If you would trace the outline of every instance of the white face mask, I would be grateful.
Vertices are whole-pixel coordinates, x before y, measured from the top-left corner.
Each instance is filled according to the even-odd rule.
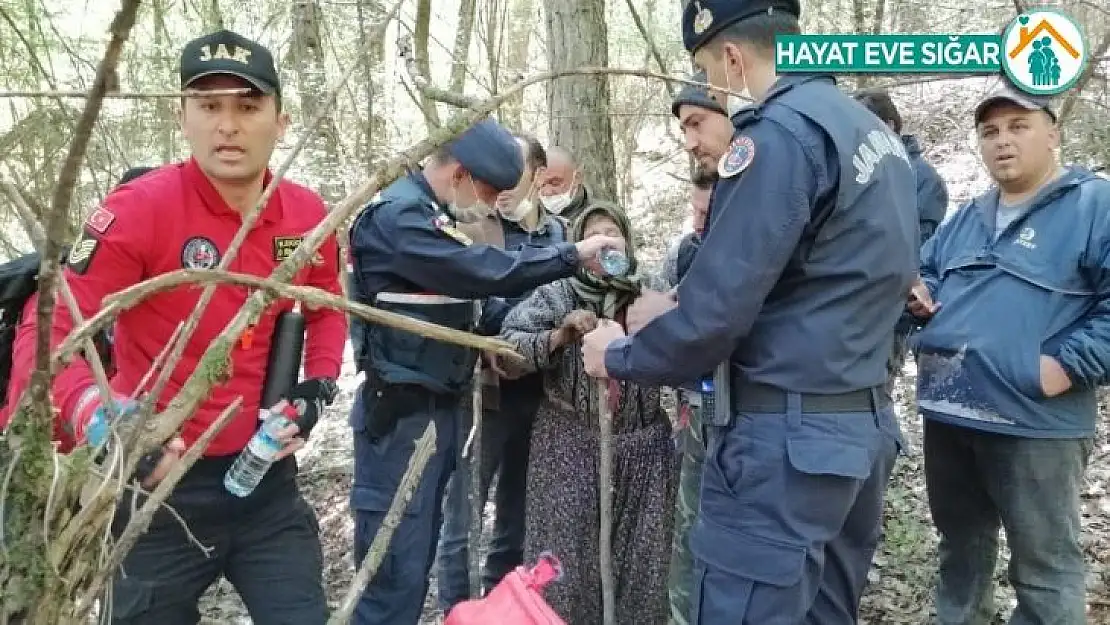
[[[457,204],[457,187],[452,191],[455,196],[449,204],[448,211],[457,221],[464,223],[471,223],[491,214],[491,207],[478,198],[478,194],[472,178],[471,177],[470,182],[476,200],[469,207],[462,207]]]
[[[726,89],[728,93],[726,100],[726,109],[727,113],[730,118],[736,115],[749,105],[738,95],[734,94],[728,72],[727,63],[727,57],[726,59],[725,75],[726,81]],[[742,88],[739,92],[744,94],[749,97],[751,96],[746,83],[746,73]]]
[[[544,208],[550,212],[557,215],[562,213],[572,202],[572,196],[569,191],[565,193],[548,196],[540,196],[540,201]]]
[[[535,206],[531,199],[523,199],[513,207],[499,209],[500,213],[504,219],[513,222],[520,222],[527,216],[533,212]]]

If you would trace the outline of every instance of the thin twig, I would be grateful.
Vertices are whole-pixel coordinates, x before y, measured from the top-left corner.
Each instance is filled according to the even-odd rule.
[[[6,504],[9,500],[9,496],[8,489],[16,467],[18,464],[22,451],[22,447],[15,447],[12,451],[12,456],[3,481],[0,485],[0,550],[4,555],[4,562],[10,562],[10,554],[6,544],[5,533],[5,528],[7,527],[6,510]]]
[[[76,330],[56,349],[63,353],[71,343],[89,334],[94,334],[114,317],[156,293],[176,288],[185,284],[232,284],[266,292],[276,297],[298,300],[312,305],[337,309],[369,322],[399,329],[446,342],[481,350],[489,350],[511,358],[521,358],[509,342],[457,330],[403,315],[382,310],[349,300],[315,287],[295,286],[258,276],[214,270],[176,270],[145,281],[108,296],[97,314]]]
[[[598,379],[596,383],[598,400],[599,430],[599,558],[603,605],[603,625],[616,625],[615,608],[615,589],[612,565],[612,529],[613,489],[612,447],[613,415],[609,402],[608,379]]]
[[[633,0],[626,0],[626,5],[637,28],[647,44],[650,52],[660,69],[665,74],[669,74],[669,70],[653,38],[641,18]],[[672,83],[666,82],[666,88],[670,96],[673,98],[675,93]]]
[[[241,395],[235,399],[206,429],[174,465],[162,480],[150,494],[136,515],[131,518],[118,539],[108,558],[107,564],[100,569],[85,592],[78,606],[83,608],[82,613],[88,613],[108,578],[122,562],[141,534],[147,530],[154,514],[166,499],[183,476],[201,456],[211,441],[238,412],[243,402]]]
[[[53,468],[50,488],[45,505],[45,511],[43,517],[43,536],[49,538],[51,536],[50,529],[50,523],[53,511],[54,503],[61,471],[57,452],[51,455]],[[51,559],[50,563],[56,576],[60,574],[57,565]]]
[[[429,421],[422,436],[417,440],[414,451],[383,521],[359,567],[358,572],[350,585],[341,605],[329,618],[326,625],[348,625],[354,609],[363,593],[387,554],[392,537],[402,518],[422,478],[427,463],[436,450],[436,429],[434,421]]]
[[[148,99],[169,98],[173,99],[207,97],[230,95],[241,95],[251,93],[249,88],[237,88],[236,89],[200,90],[132,92],[109,91],[104,94],[104,99]],[[27,90],[23,91],[3,90],[0,93],[0,98],[72,98],[85,99],[90,97],[91,92],[66,90]]]
[[[141,390],[146,387],[153,375],[164,366],[165,362],[169,355],[170,350],[175,341],[180,334],[184,326],[184,322],[179,322],[175,329],[159,353],[152,361],[150,366],[136,385],[131,394],[131,399],[136,399]]]
[[[102,107],[110,76],[114,76],[124,46],[134,25],[140,0],[124,0],[110,27],[112,35],[97,69],[96,76],[85,107],[79,119],[53,194],[51,208],[44,225],[45,235],[39,279],[36,312],[37,331],[35,355],[35,368],[31,375],[29,401],[33,407],[30,413],[32,428],[50,430],[52,418],[50,407],[50,389],[52,374],[50,351],[52,318],[55,304],[53,292],[58,271],[58,259],[65,218],[68,214],[74,190],[95,123]]]
[[[44,254],[46,246],[46,235],[30,207],[14,185],[0,180],[0,190],[8,196],[11,203],[15,207],[34,246]],[[101,403],[106,409],[113,422],[119,416],[117,407],[113,400],[108,377],[94,342],[90,336],[83,341],[83,347],[101,398]],[[65,278],[56,281],[57,287],[76,326],[84,321],[80,308]]]
[[[163,500],[159,505],[167,511],[175,520],[179,524],[186,535],[187,540],[203,553],[208,555],[216,548],[203,544],[198,537],[192,532],[187,523],[175,507]],[[136,484],[124,483],[122,489],[128,491],[132,494],[131,503],[131,515],[135,515],[139,511],[136,504],[138,494],[149,497],[153,495],[153,491],[149,491]],[[106,479],[110,479],[110,475],[100,472],[93,471],[93,473]]]

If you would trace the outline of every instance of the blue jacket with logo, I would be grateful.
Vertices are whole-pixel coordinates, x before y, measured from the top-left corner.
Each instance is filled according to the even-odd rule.
[[[927,418],[988,432],[1039,438],[1085,437],[1094,434],[1097,409],[1095,388],[1110,381],[1110,183],[1085,170],[1074,167],[1039,193],[1025,214],[1009,225],[996,240],[994,226],[999,194],[997,188],[963,206],[923,247],[921,274],[940,308],[914,339],[918,355],[918,405]],[[1040,355],[1055,357],[1073,382],[1072,390],[1048,399],[1041,390]]]
[[[946,216],[949,197],[945,182],[933,166],[924,159],[920,145],[916,137],[911,135],[903,135],[901,138],[911,162],[916,178],[917,204],[921,243],[926,242]]]

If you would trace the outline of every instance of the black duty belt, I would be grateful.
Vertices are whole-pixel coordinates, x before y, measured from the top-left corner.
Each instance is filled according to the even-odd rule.
[[[871,412],[882,408],[885,403],[879,387],[836,394],[821,394],[801,393],[801,413],[850,413]],[[784,414],[787,410],[787,399],[789,392],[780,388],[764,384],[734,381],[731,389],[733,409],[738,412],[753,413],[769,413]]]

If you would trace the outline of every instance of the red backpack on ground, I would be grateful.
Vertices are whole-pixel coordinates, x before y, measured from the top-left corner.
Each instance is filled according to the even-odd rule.
[[[530,571],[520,566],[510,573],[483,598],[462,602],[455,606],[447,616],[444,625],[566,625],[565,621],[546,603],[541,594],[543,588],[562,577],[560,561],[552,555],[544,553]]]

